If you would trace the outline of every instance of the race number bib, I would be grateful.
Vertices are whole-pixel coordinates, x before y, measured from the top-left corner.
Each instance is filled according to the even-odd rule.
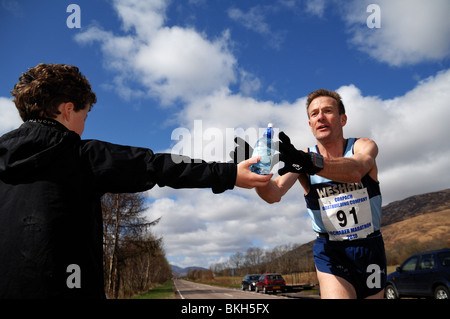
[[[369,198],[366,187],[358,190],[331,196],[319,199],[322,221],[329,235],[329,239],[334,241],[351,240],[365,238],[373,232],[372,216]]]

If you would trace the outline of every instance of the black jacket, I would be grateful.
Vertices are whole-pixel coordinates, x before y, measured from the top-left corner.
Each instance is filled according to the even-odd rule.
[[[149,149],[117,145],[95,140],[81,140],[79,136],[56,121],[45,119],[27,121],[19,128],[0,137],[0,298],[104,298],[102,251],[102,216],[100,198],[104,193],[135,192],[145,191],[156,185],[177,188],[211,188],[215,194],[234,187],[237,172],[235,163],[207,163],[169,154],[155,154]],[[68,267],[73,264],[78,265],[80,272],[81,288],[69,288],[67,282],[74,270]]]

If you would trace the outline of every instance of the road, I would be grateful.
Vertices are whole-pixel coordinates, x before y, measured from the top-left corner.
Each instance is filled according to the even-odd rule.
[[[265,294],[246,291],[243,291],[239,289],[235,289],[225,288],[196,283],[195,283],[179,279],[174,281],[175,286],[177,291],[182,299],[287,299],[287,297],[271,294]]]

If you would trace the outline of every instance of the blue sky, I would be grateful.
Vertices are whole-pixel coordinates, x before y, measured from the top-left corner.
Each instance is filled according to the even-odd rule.
[[[314,144],[307,122],[304,106],[307,93],[322,87],[338,91],[343,97],[349,119],[344,131],[347,137],[364,136],[374,139],[380,149],[378,164],[384,204],[416,194],[448,188],[450,177],[448,130],[450,95],[450,1],[384,0],[379,1],[301,0],[245,1],[218,0],[162,1],[114,0],[28,1],[0,0],[0,134],[19,126],[21,122],[11,100],[10,92],[21,73],[41,62],[74,64],[89,78],[98,100],[88,118],[83,138],[94,138],[115,143],[148,147],[157,152],[180,151],[187,155],[198,155],[207,160],[227,161],[234,135],[243,135],[253,144],[257,136],[250,133],[274,121],[275,128],[286,131],[299,149]],[[169,261],[181,266],[205,266],[225,260],[227,256],[255,245],[266,248],[292,243],[301,244],[314,238],[300,188],[297,184],[279,204],[267,205],[253,191],[237,189],[215,196],[208,190],[186,190],[154,189],[147,193],[149,200],[148,218],[164,217],[154,231],[163,236]],[[369,28],[367,7],[373,3],[379,4],[381,28]],[[67,19],[73,12],[65,12],[70,3],[80,7],[81,28],[68,28]],[[191,133],[191,148],[175,138],[181,128]]]

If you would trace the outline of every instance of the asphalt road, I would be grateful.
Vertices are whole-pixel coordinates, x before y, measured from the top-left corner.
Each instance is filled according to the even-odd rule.
[[[225,288],[190,282],[183,280],[179,279],[174,281],[175,286],[179,295],[183,299],[288,299],[287,297],[279,295],[271,294],[265,294],[239,290],[241,289],[235,289]]]

